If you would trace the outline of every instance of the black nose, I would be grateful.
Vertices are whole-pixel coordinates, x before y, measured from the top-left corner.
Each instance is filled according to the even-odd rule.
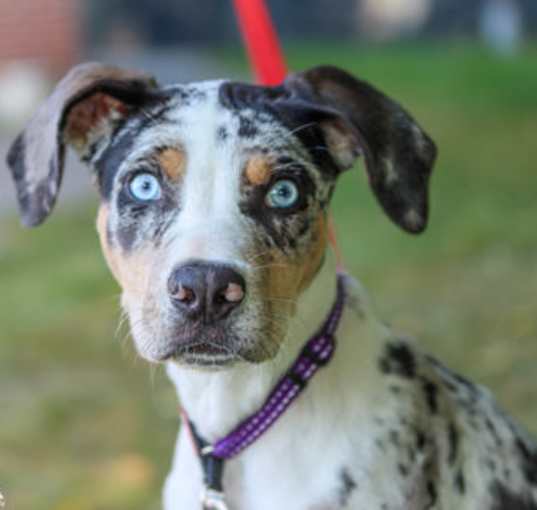
[[[246,288],[244,278],[229,266],[197,262],[193,262],[176,268],[172,273],[168,281],[168,291],[174,305],[188,318],[192,320],[202,318],[208,323],[227,317],[244,299]]]

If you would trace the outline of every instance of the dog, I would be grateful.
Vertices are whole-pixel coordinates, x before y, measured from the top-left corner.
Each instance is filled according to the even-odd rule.
[[[435,144],[402,106],[371,86],[336,67],[322,66],[292,74],[279,86],[267,87],[228,81],[213,81],[161,87],[144,73],[91,63],[77,66],[66,75],[13,144],[7,157],[16,186],[23,224],[38,225],[50,214],[60,187],[66,145],[73,147],[92,170],[101,198],[97,227],[105,259],[122,289],[122,301],[138,353],[151,363],[165,363],[187,417],[179,435],[172,467],[163,494],[165,510],[200,510],[205,471],[196,444],[213,444],[262,407],[269,394],[329,313],[337,295],[345,298],[335,333],[335,351],[296,399],[259,438],[226,463],[221,478],[225,501],[203,502],[203,508],[313,510],[359,509],[392,510],[537,510],[537,446],[527,434],[500,410],[488,391],[453,372],[377,320],[362,287],[348,275],[336,276],[336,262],[328,247],[328,207],[338,176],[362,156],[371,188],[386,215],[406,232],[421,233],[427,224],[429,179],[436,156]]]

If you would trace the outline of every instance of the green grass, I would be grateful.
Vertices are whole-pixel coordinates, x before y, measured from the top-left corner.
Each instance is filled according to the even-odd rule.
[[[516,59],[502,60],[476,47],[435,45],[377,49],[321,44],[290,47],[291,68],[300,69],[320,63],[333,63],[349,69],[399,99],[427,129],[439,145],[440,156],[432,182],[432,213],[428,233],[416,238],[399,232],[382,213],[368,189],[362,166],[344,176],[335,198],[334,211],[347,264],[352,273],[360,277],[374,298],[378,312],[398,330],[419,337],[423,346],[448,362],[450,366],[492,387],[502,404],[532,431],[537,433],[537,383],[534,376],[537,359],[537,173],[534,165],[537,160],[537,48],[530,47]],[[95,203],[54,218],[42,228],[32,231],[22,230],[15,219],[3,223],[0,250],[0,486],[15,509],[72,510],[157,508],[160,489],[170,458],[178,422],[175,397],[160,370],[153,374],[143,362],[137,361],[124,330],[116,334],[119,292],[102,261],[93,224]],[[236,55],[222,52],[219,57],[237,71],[242,65]]]

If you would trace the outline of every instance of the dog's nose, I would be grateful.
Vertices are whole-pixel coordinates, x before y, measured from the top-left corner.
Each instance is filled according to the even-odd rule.
[[[207,322],[213,322],[226,317],[243,301],[246,290],[246,285],[243,277],[236,271],[228,266],[197,262],[193,262],[176,268],[172,273],[168,281],[168,291],[174,305],[188,318],[192,320],[202,318]]]

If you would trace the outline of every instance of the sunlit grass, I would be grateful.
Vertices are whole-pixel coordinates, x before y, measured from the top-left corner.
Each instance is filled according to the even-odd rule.
[[[368,188],[362,166],[344,176],[335,198],[334,211],[347,264],[352,273],[360,277],[374,298],[379,314],[398,329],[419,337],[423,346],[443,358],[455,369],[491,386],[504,406],[537,433],[537,383],[534,376],[537,359],[537,208],[536,191],[537,71],[534,47],[512,60],[499,59],[479,49],[460,46],[403,47],[383,50],[321,44],[288,48],[293,69],[329,62],[348,68],[400,100],[421,121],[439,145],[440,157],[432,182],[432,212],[429,230],[421,237],[405,236],[383,215]],[[160,371],[152,378],[149,367],[136,359],[124,329],[116,335],[119,292],[102,261],[93,224],[95,205],[89,204],[81,209],[53,217],[44,227],[33,231],[22,230],[14,219],[1,225],[0,260],[0,487],[17,508],[66,510],[158,508],[160,488],[170,461],[178,421],[174,396]],[[239,70],[239,59],[226,57]]]

